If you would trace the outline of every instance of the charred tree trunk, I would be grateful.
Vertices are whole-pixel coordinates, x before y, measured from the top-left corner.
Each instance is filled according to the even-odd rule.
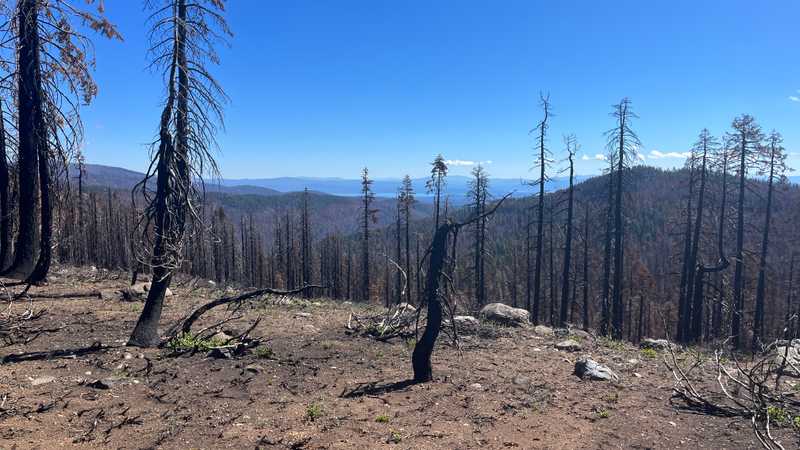
[[[562,279],[561,304],[559,322],[559,326],[565,327],[567,319],[568,298],[570,287],[570,271],[572,243],[574,195],[573,188],[574,168],[573,153],[570,147],[568,148],[569,156],[568,155],[569,165],[569,180],[566,231]]]
[[[36,241],[40,225],[37,215],[40,201],[38,189],[40,169],[38,159],[40,154],[39,147],[42,141],[39,117],[42,113],[42,82],[40,70],[39,11],[39,0],[21,0],[18,5],[16,18],[19,29],[18,56],[19,75],[17,79],[18,85],[18,158],[17,163],[19,191],[19,229],[14,247],[15,255],[12,265],[6,272],[16,277],[24,278],[30,275],[36,262]]]
[[[13,226],[12,221],[13,211],[11,210],[10,191],[10,176],[8,163],[7,144],[4,115],[1,101],[0,104],[0,274],[10,265],[13,254],[12,248]]]

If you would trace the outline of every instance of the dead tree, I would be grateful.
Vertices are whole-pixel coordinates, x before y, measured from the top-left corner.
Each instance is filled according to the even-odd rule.
[[[540,95],[540,106],[543,111],[543,117],[534,129],[528,133],[536,135],[536,146],[537,154],[534,167],[539,170],[538,178],[532,183],[538,186],[536,215],[536,249],[533,291],[533,302],[528,307],[534,324],[539,324],[540,320],[542,272],[543,271],[544,205],[545,184],[548,180],[547,169],[552,162],[550,151],[547,147],[547,132],[549,128],[550,109],[549,96]]]
[[[612,292],[612,337],[618,340],[622,338],[624,312],[623,291],[624,256],[624,231],[623,208],[624,177],[628,167],[636,161],[636,154],[641,144],[638,137],[631,127],[631,120],[638,117],[631,109],[631,101],[625,97],[619,104],[615,105],[611,115],[617,122],[616,126],[607,132],[608,142],[608,147],[616,152],[616,182],[614,196],[614,262]]]
[[[368,175],[368,169],[365,167],[362,171],[361,189],[362,197],[362,208],[360,221],[361,233],[361,280],[360,299],[367,302],[370,298],[370,246],[369,242],[370,238],[370,224],[377,222],[377,214],[378,210],[372,207],[375,197],[371,187],[373,182]]]
[[[411,255],[410,240],[411,212],[415,202],[415,194],[410,176],[406,175],[403,179],[401,191],[401,210],[403,217],[405,256],[405,262],[404,267],[406,275],[406,302],[411,304],[411,286],[410,281],[412,274],[410,255]]]
[[[484,168],[479,164],[472,171],[473,179],[469,181],[469,185],[470,189],[467,195],[470,199],[470,206],[476,219],[474,223],[473,269],[473,276],[475,299],[477,305],[481,306],[485,305],[486,301],[485,261],[486,257],[486,232],[487,220],[484,214],[489,197],[488,188],[489,178]]]
[[[5,127],[5,115],[3,109],[3,105],[0,101],[0,272],[4,271],[10,263],[10,259],[12,255],[12,239],[13,235],[11,201],[10,202],[11,187],[8,161],[7,140],[7,135]]]
[[[97,87],[90,73],[94,63],[90,40],[72,25],[77,20],[106,38],[121,38],[115,28],[103,15],[103,2],[98,2],[96,12],[80,10],[65,0],[20,0],[5,15],[11,19],[7,27],[12,37],[1,45],[13,44],[16,53],[15,62],[6,61],[4,65],[12,68],[9,76],[17,83],[3,88],[11,91],[7,97],[17,99],[17,177],[19,186],[18,231],[14,247],[15,254],[11,265],[4,273],[26,280],[28,284],[46,282],[52,258],[54,201],[52,195],[54,181],[50,177],[59,167],[66,170],[66,162],[82,140],[82,127],[78,105],[90,103],[97,93]]]
[[[758,278],[756,292],[752,348],[754,352],[761,346],[764,332],[764,322],[766,287],[767,256],[769,248],[770,229],[772,218],[773,200],[775,183],[783,181],[786,168],[786,154],[782,144],[782,136],[773,130],[768,139],[767,147],[764,151],[767,160],[762,163],[766,170],[761,170],[761,175],[766,175],[768,185],[761,247],[758,270]]]
[[[568,307],[568,299],[570,287],[570,273],[572,249],[573,224],[574,206],[574,159],[578,146],[574,135],[570,135],[565,138],[565,143],[567,154],[569,179],[569,183],[567,193],[567,220],[565,225],[566,230],[562,276],[561,305],[560,304],[559,326],[566,327]]]
[[[134,190],[134,199],[137,191],[144,195],[147,206],[139,226],[145,239],[153,235],[150,263],[153,271],[153,280],[145,305],[129,341],[130,345],[146,347],[156,346],[160,342],[158,329],[164,297],[174,272],[180,265],[184,233],[188,216],[198,220],[197,184],[193,178],[202,178],[205,172],[218,173],[212,154],[217,126],[222,123],[222,103],[227,99],[221,87],[207,70],[208,63],[215,63],[219,60],[212,46],[230,34],[223,16],[224,4],[218,0],[165,0],[153,13],[151,35],[153,64],[163,70],[168,95],[160,119],[159,134],[153,145],[153,159],[145,177]],[[154,193],[149,187],[153,177],[156,177]],[[152,225],[153,233],[145,232]]]
[[[747,174],[758,159],[758,153],[763,137],[761,130],[753,117],[748,115],[742,115],[734,120],[732,125],[733,131],[728,136],[739,162],[737,170],[738,184],[735,266],[733,285],[733,309],[731,323],[732,346],[737,349],[741,349],[742,345],[741,336],[741,324],[744,311],[744,277],[745,251],[744,247],[745,229],[745,199],[747,179]]]
[[[438,154],[431,164],[431,177],[426,183],[427,193],[434,193],[434,229],[437,230],[440,222],[441,197],[446,184],[446,180],[448,169],[446,162],[441,154]]]
[[[413,381],[418,384],[431,381],[433,377],[431,358],[441,328],[443,316],[443,303],[446,299],[448,288],[446,280],[448,276],[445,272],[446,261],[451,248],[456,249],[458,232],[460,229],[477,221],[485,219],[493,214],[511,194],[508,194],[502,198],[490,209],[464,222],[457,223],[448,218],[437,229],[430,247],[426,254],[429,259],[422,306],[427,306],[428,310],[425,328],[423,334],[416,344],[412,353]]]

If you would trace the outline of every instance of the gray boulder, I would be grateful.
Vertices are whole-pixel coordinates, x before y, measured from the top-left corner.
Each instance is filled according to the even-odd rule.
[[[555,344],[555,348],[559,350],[564,351],[574,352],[582,350],[582,345],[579,343],[571,339],[568,339]]]
[[[553,328],[542,325],[538,325],[534,327],[534,332],[537,334],[545,336],[552,336],[554,333]]]
[[[666,339],[658,339],[644,338],[640,343],[640,349],[651,349],[661,351],[669,349],[671,345]]]
[[[480,326],[480,322],[476,318],[472,316],[465,315],[463,316],[457,316],[453,317],[453,323],[458,331],[462,333],[469,334],[473,334],[479,331]]]
[[[577,360],[575,364],[575,375],[584,380],[589,379],[589,380],[606,381],[618,381],[619,377],[607,367],[602,365],[591,359],[584,357]]]
[[[590,339],[591,337],[590,333],[587,332],[581,329],[570,329],[570,335],[577,337],[581,339]]]
[[[515,308],[501,303],[490,303],[483,307],[479,314],[483,319],[510,326],[522,326],[529,323],[529,314],[527,310],[519,308]]]

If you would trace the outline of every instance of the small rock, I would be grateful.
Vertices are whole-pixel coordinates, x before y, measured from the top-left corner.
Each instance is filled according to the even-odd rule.
[[[619,380],[619,378],[611,369],[585,357],[577,360],[575,364],[575,374],[582,379],[586,379],[602,381],[615,380]]]
[[[37,386],[53,382],[57,379],[53,376],[42,376],[32,380],[31,383],[32,386]]]
[[[665,339],[658,339],[644,338],[640,344],[640,348],[645,349],[651,349],[660,351],[670,349],[670,343]]]
[[[642,375],[638,373],[634,372],[633,375],[637,378],[642,378]]]
[[[574,352],[582,350],[582,345],[579,343],[571,339],[568,339],[555,344],[555,348],[559,350],[564,351]]]
[[[520,375],[518,375],[513,378],[512,383],[515,385],[521,386],[525,386],[530,385],[531,381],[530,378]]]
[[[483,390],[483,386],[479,383],[474,383],[470,385],[469,384],[469,388],[475,390],[479,390],[477,391]]]
[[[210,339],[222,342],[227,342],[233,339],[233,336],[230,335],[225,332],[221,331],[216,333]]]
[[[542,325],[538,325],[534,327],[534,332],[537,334],[545,336],[552,336],[554,333],[552,328]]]
[[[123,293],[119,290],[110,289],[100,290],[100,299],[108,301],[117,301],[123,299]]]
[[[222,359],[231,359],[233,356],[233,351],[229,348],[214,348],[208,352],[206,356],[207,358]]]
[[[640,361],[637,359],[628,359],[627,362],[628,364],[633,365],[638,365]]]
[[[91,382],[84,384],[88,387],[90,387],[96,389],[105,390],[110,389],[112,383],[108,380],[100,380],[98,379]]]
[[[591,338],[591,337],[590,333],[580,329],[571,329],[570,332],[571,335],[582,339],[587,339]]]
[[[125,360],[129,360],[134,358],[134,357],[131,353],[127,352],[125,352],[123,357]]]
[[[312,315],[311,313],[303,312],[298,312],[293,315],[296,317],[304,318],[308,318],[312,317]]]
[[[475,333],[480,329],[480,322],[474,316],[457,316],[453,317],[453,322],[456,327],[458,331],[466,334]]]

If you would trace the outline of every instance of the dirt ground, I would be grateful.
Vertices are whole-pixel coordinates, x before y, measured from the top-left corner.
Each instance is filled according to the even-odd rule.
[[[0,364],[0,449],[81,447],[85,448],[128,448],[465,449],[469,448],[572,449],[736,449],[759,448],[747,422],[684,412],[671,405],[672,376],[659,357],[647,357],[635,347],[584,339],[582,352],[570,353],[554,350],[555,337],[539,336],[530,329],[499,330],[500,338],[463,337],[462,352],[443,342],[434,352],[434,382],[422,385],[403,384],[411,375],[409,343],[400,339],[384,342],[345,333],[351,308],[362,311],[364,307],[319,300],[292,305],[262,304],[236,313],[242,317],[222,325],[223,329],[244,331],[259,316],[263,319],[250,335],[261,339],[264,350],[231,359],[208,358],[205,351],[173,357],[168,350],[143,350],[124,346],[143,304],[92,298],[34,300],[33,309],[44,313],[24,325],[33,341],[0,347],[0,357],[31,352],[87,348],[98,342],[104,346],[76,356],[44,358]],[[125,278],[94,272],[63,271],[56,273],[48,286],[31,289],[33,293],[61,293],[125,287]],[[174,287],[175,296],[168,298],[162,323],[169,325],[198,305],[223,294],[218,289],[184,283]],[[587,353],[620,375],[620,382],[581,381],[573,372],[575,358]],[[229,313],[219,308],[194,326],[198,329],[226,318]],[[17,301],[9,311],[21,313],[30,305]],[[783,444],[796,449],[797,437],[787,434]]]

